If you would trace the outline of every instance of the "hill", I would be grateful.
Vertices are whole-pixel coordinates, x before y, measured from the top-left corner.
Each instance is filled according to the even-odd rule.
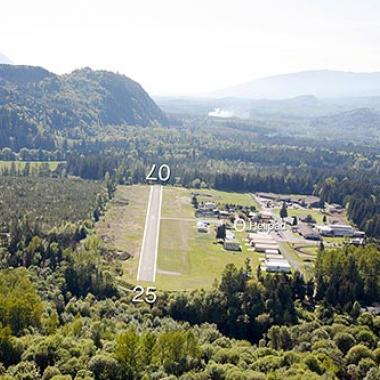
[[[165,124],[166,120],[165,115],[139,84],[123,75],[105,71],[94,71],[89,68],[80,69],[65,75],[59,76],[39,67],[4,65],[0,65],[0,147],[8,146],[17,151],[20,147],[53,149],[58,135],[74,139],[96,134],[96,130],[105,125],[130,125],[146,127],[152,125]]]
[[[380,113],[368,108],[360,108],[349,111],[338,113],[322,117],[316,118],[312,121],[312,126],[319,128],[326,128],[338,131],[346,131],[351,130],[358,133],[368,134],[372,130],[379,132],[380,128]]]
[[[233,97],[263,99],[275,99],[288,98],[306,95],[311,95],[322,98],[331,97],[380,96],[380,72],[366,73],[358,73],[327,70],[320,70],[318,71],[306,71],[268,77],[255,80],[235,86],[217,91],[209,95],[215,97]]]
[[[298,97],[279,99],[257,99],[226,97],[227,98],[182,98],[158,97],[155,99],[160,107],[166,112],[176,114],[184,114],[218,116],[229,115],[231,117],[246,118],[269,117],[283,117],[310,118],[328,115],[351,110],[360,107],[378,108],[378,102],[375,101],[376,97],[360,98],[347,98],[323,99],[310,95],[296,96]]]

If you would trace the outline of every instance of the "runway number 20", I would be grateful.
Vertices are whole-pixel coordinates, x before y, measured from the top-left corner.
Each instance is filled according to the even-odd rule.
[[[155,175],[156,169],[157,168],[156,164],[153,164],[151,169],[147,177],[146,176],[146,180],[157,181],[158,179],[163,182],[167,182],[170,178],[171,173],[170,168],[167,164],[162,164],[158,169],[158,178],[152,176]]]
[[[146,302],[150,304],[152,304],[156,301],[157,297],[156,292],[156,288],[154,287],[147,287],[145,291],[145,288],[139,285],[138,285],[134,287],[133,292],[136,293],[132,300],[132,302],[137,303],[145,301]]]

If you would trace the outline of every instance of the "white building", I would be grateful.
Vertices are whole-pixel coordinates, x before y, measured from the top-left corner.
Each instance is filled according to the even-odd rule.
[[[259,218],[263,220],[269,220],[273,219],[273,215],[272,212],[268,211],[260,211],[259,214]]]
[[[263,269],[268,272],[275,273],[291,273],[291,267],[288,261],[284,259],[266,259],[263,265]]]
[[[277,255],[278,258],[282,258],[280,256],[280,250],[278,249],[266,249],[265,252],[266,255]]]
[[[256,252],[264,252],[264,253],[268,250],[278,250],[279,248],[277,243],[263,243],[259,244],[259,243],[254,245],[254,248]]]
[[[266,251],[265,256],[266,259],[277,260],[283,260],[284,258],[283,256],[277,253],[278,254],[268,254]]]
[[[316,226],[322,236],[336,236],[340,237],[349,236],[354,236],[355,232],[355,230],[352,226],[348,225],[338,224],[329,224],[331,225],[321,226]]]

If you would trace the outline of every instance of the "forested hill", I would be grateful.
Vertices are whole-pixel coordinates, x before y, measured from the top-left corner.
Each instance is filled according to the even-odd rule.
[[[75,138],[93,134],[93,128],[111,124],[143,126],[166,124],[166,116],[138,83],[122,75],[105,71],[94,71],[89,68],[80,69],[65,75],[59,76],[40,67],[5,65],[0,63],[0,147],[8,146],[16,150],[23,147],[52,149],[57,135]]]

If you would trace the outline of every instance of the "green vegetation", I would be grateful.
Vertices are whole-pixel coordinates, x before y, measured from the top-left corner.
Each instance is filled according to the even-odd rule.
[[[57,168],[59,164],[64,164],[64,162],[60,161],[0,161],[0,170],[5,168],[9,170],[11,169],[12,163],[14,163],[16,167],[16,170],[20,171],[24,171],[26,166],[29,164],[31,172],[35,171],[33,170],[38,170],[42,165],[47,164],[49,167],[50,171],[55,171]]]
[[[53,150],[63,145],[62,134],[66,139],[74,139],[79,137],[92,136],[91,127],[112,124],[125,124],[146,126],[165,122],[165,116],[139,84],[122,75],[104,71],[93,71],[88,68],[77,70],[67,75],[59,76],[38,67],[5,65],[0,65],[0,73],[2,97],[2,104],[0,108],[0,128],[3,132],[0,137],[0,147],[8,147],[16,151],[22,148],[39,148],[47,150]]]
[[[252,206],[256,207],[256,210],[260,208],[258,204],[252,195],[248,193],[244,193],[230,192],[211,189],[201,189],[199,190],[197,189],[193,191],[199,193],[198,201],[201,202],[211,201],[221,205],[226,204]]]
[[[14,335],[19,335],[26,328],[30,326],[39,326],[41,322],[41,317],[43,310],[42,300],[38,295],[29,278],[25,269],[19,269],[15,270],[7,270],[0,272],[0,325],[3,329],[9,327]],[[0,353],[0,362],[2,356]]]
[[[213,190],[198,190],[175,187],[164,187],[163,196],[162,214],[158,260],[157,286],[161,289],[172,290],[206,288],[210,288],[214,282],[221,274],[227,264],[233,263],[240,267],[244,265],[245,260],[249,258],[253,266],[257,267],[259,255],[255,252],[249,251],[245,245],[246,233],[239,233],[236,237],[242,244],[242,252],[231,252],[224,249],[222,244],[216,242],[216,227],[218,223],[218,219],[210,220],[211,225],[208,233],[199,233],[196,228],[195,210],[191,204],[192,193],[201,194],[197,197],[200,202],[210,201],[222,206],[226,204],[237,204],[251,206],[256,204],[250,194],[244,194],[225,192]]]
[[[325,299],[329,305],[338,306],[345,308],[350,308],[355,300],[367,304],[380,300],[380,257],[379,252],[375,246],[370,245],[365,248],[352,248],[346,247],[342,249],[321,251],[318,255],[315,271],[318,285],[317,290],[317,297],[320,299]]]
[[[242,252],[231,252],[224,249],[222,244],[215,242],[216,231],[212,227],[209,234],[198,233],[195,226],[195,222],[171,220],[161,220],[160,241],[158,259],[158,273],[156,279],[157,285],[160,289],[173,290],[206,288],[210,288],[216,279],[219,278],[224,269],[227,264],[233,263],[239,267],[243,266],[246,259],[249,258],[253,266],[257,268],[259,255],[255,252],[249,252],[242,241]]]
[[[309,215],[315,220],[317,224],[323,224],[323,214],[318,210],[313,209],[295,208],[288,208],[287,211],[289,217],[294,216],[298,218],[302,217],[306,217]],[[277,216],[280,216],[280,213],[281,209],[277,208],[273,210]]]
[[[34,178],[30,177],[24,178],[0,177],[0,205],[1,223],[3,230],[12,225],[11,221],[24,221],[32,225],[37,225],[44,230],[60,226],[69,222],[76,222],[91,219],[96,208],[100,207],[106,195],[103,183],[92,182],[76,179],[64,179]]]

